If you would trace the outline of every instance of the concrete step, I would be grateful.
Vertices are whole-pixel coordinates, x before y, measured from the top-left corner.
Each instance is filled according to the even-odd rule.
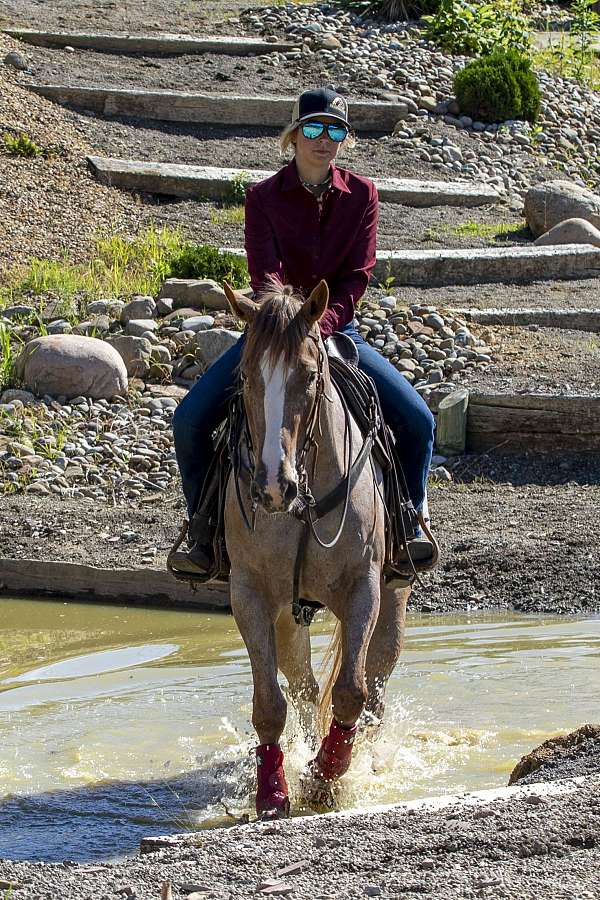
[[[507,283],[526,284],[533,281],[573,278],[600,278],[600,249],[589,245],[563,245],[548,247],[536,247],[532,246],[473,249],[413,250],[378,251],[376,264],[373,274],[375,281],[384,282],[389,278],[394,278],[393,286],[439,287],[443,286],[494,283]],[[222,248],[242,256],[246,252],[239,248]]]
[[[231,188],[233,178],[246,176],[249,183],[255,183],[273,175],[274,171],[195,166],[88,156],[87,161],[97,180],[104,184],[128,190],[187,198],[208,198],[218,200],[226,199]],[[452,182],[422,181],[415,179],[385,178],[375,180],[381,201],[415,207],[448,206],[473,207],[498,202],[499,194],[495,189],[482,183],[461,181]]]
[[[53,101],[106,115],[120,115],[152,120],[239,126],[244,125],[281,128],[289,123],[296,97],[243,96],[230,94],[206,94],[160,90],[145,91],[107,87],[86,87],[55,84],[41,84],[25,83],[27,88]],[[390,132],[402,115],[405,107],[401,104],[370,100],[360,101],[349,102],[350,116],[354,129],[377,132]]]
[[[600,332],[600,309],[534,309],[530,308],[500,309],[476,309],[452,308],[450,312],[471,322],[483,325],[518,326],[536,325],[542,327],[565,329],[588,332]]]
[[[271,42],[260,38],[229,36],[198,36],[183,34],[160,33],[152,34],[133,34],[78,32],[50,32],[27,29],[4,29],[3,33],[32,45],[48,47],[63,47],[70,46],[75,48],[108,51],[131,52],[141,52],[161,54],[192,54],[211,53],[227,55],[252,55],[291,51],[296,48],[298,44],[275,41]]]

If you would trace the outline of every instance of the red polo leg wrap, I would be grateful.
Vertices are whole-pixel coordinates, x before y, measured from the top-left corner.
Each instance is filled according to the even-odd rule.
[[[257,813],[261,815],[265,813],[274,812],[278,815],[287,816],[289,812],[288,787],[283,769],[284,757],[283,752],[278,744],[267,744],[256,747],[257,771],[257,783],[256,806]]]
[[[343,727],[333,718],[328,735],[323,740],[319,751],[312,765],[313,773],[323,781],[335,781],[346,773],[350,765],[354,740],[357,732],[357,725],[347,728]]]

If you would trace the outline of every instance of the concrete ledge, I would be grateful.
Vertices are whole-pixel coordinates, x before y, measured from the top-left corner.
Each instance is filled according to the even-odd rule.
[[[553,781],[541,782],[530,785],[503,787],[463,793],[428,797],[396,804],[374,806],[369,808],[358,808],[325,814],[327,820],[359,816],[368,817],[390,812],[408,813],[415,812],[434,813],[451,808],[461,808],[526,800],[531,797],[540,799],[574,794],[579,788],[597,781],[597,776],[589,775]],[[177,848],[197,844],[198,838],[197,832],[189,832],[162,836],[143,838],[140,844],[140,853],[146,854],[171,848]],[[315,816],[298,816],[286,821],[286,828],[301,828],[305,822],[315,823]],[[236,827],[240,830],[259,829],[265,827],[264,823],[256,822]],[[318,816],[322,821],[325,816]]]
[[[167,571],[148,568],[116,569],[107,569],[79,564],[39,560],[0,558],[0,604],[2,592],[14,595],[41,595],[66,597],[74,599],[133,604],[141,604],[204,609],[229,609],[228,589],[223,585],[199,586],[195,591],[185,583],[175,580]]]
[[[280,128],[289,123],[296,97],[243,96],[228,94],[206,94],[171,91],[147,91],[120,89],[109,87],[87,87],[24,83],[25,87],[51,100],[105,115],[129,116],[153,120],[240,126],[245,125]],[[404,108],[401,104],[371,100],[350,102],[350,116],[355,129],[378,132],[390,132],[402,115]]]
[[[518,309],[473,309],[453,308],[449,311],[472,322],[483,325],[525,326],[530,325],[567,329],[590,332],[600,332],[600,309],[530,309],[526,308]]]
[[[88,156],[87,161],[92,172],[101,183],[127,190],[189,198],[203,197],[220,200],[226,197],[231,188],[232,178],[245,175],[250,183],[255,183],[273,175],[274,171],[195,166]],[[421,181],[416,179],[387,178],[375,180],[381,201],[416,207],[427,207],[440,205],[472,207],[498,202],[498,192],[482,183]]]
[[[600,448],[600,396],[532,394],[488,394],[474,390],[470,392],[467,416],[466,450],[476,452],[495,450],[502,452],[545,451],[562,451],[597,452]]]
[[[48,32],[29,29],[3,29],[5,34],[33,45],[49,47],[70,47],[95,50],[133,52],[143,52],[163,54],[189,54],[212,53],[228,55],[247,55],[289,51],[297,48],[297,44],[278,42],[269,42],[259,38],[228,36],[212,36],[198,37],[191,35],[166,33],[146,34],[133,34],[78,32]]]
[[[589,245],[564,245],[549,247],[525,246],[477,249],[407,250],[378,251],[373,276],[375,280],[384,281],[389,277],[395,278],[394,286],[410,286],[433,287],[489,283],[527,283],[554,279],[591,278],[600,276],[600,249]],[[231,253],[244,257],[245,251],[240,248],[221,248]]]

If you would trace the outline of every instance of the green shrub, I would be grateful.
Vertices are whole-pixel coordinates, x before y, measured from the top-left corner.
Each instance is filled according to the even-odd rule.
[[[235,206],[245,204],[246,191],[252,180],[250,174],[245,171],[240,171],[230,179],[225,201],[230,204]]]
[[[527,18],[524,14],[521,0],[500,0],[496,3],[471,0],[441,0],[438,10],[432,15],[422,16],[426,22],[426,37],[450,53],[465,54],[486,54],[498,49],[512,49],[524,52],[528,50],[530,43]]]
[[[235,288],[243,287],[248,284],[249,279],[247,265],[244,258],[226,251],[219,251],[216,247],[186,243],[180,252],[171,259],[169,277],[184,278],[211,279],[219,283],[226,279]]]
[[[42,150],[26,133],[21,133],[16,136],[6,133],[3,136],[3,142],[7,150],[10,155],[32,158],[42,154]]]
[[[497,122],[509,119],[523,119],[532,123],[536,121],[540,110],[540,95],[539,86],[535,75],[532,71],[529,58],[515,51],[498,51],[473,61],[456,74],[454,81],[454,89],[461,111],[475,119],[484,122]]]

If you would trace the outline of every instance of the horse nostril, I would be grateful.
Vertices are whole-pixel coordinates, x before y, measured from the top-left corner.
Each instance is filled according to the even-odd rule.
[[[296,481],[289,481],[285,488],[283,494],[283,498],[286,505],[287,506],[291,505],[298,495],[298,486]]]

